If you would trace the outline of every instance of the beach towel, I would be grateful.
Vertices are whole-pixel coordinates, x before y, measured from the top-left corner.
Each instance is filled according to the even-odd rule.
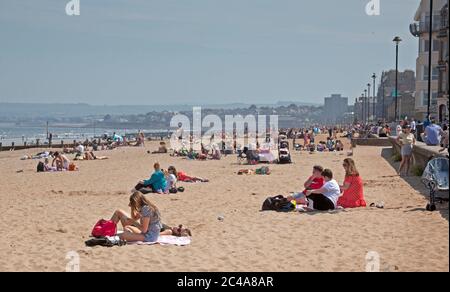
[[[180,237],[165,235],[161,235],[163,236],[159,236],[158,240],[155,242],[144,242],[140,241],[136,242],[128,242],[128,244],[143,245],[152,245],[157,244],[164,245],[168,245],[185,246],[190,244],[191,242],[191,238],[189,237]]]

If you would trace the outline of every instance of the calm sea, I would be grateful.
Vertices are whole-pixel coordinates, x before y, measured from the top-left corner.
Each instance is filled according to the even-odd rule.
[[[75,140],[80,141],[104,135],[104,134],[111,135],[115,132],[120,135],[123,135],[137,133],[140,129],[110,129],[87,127],[53,127],[49,126],[48,132],[52,133],[54,144],[61,140],[67,141],[71,141]],[[38,126],[34,127],[30,126],[17,126],[13,124],[0,124],[0,141],[5,146],[9,146],[13,141],[16,145],[20,145],[26,142],[29,144],[35,143],[38,138],[41,143],[47,142],[47,131],[46,127]],[[144,130],[145,133],[149,133],[164,132],[164,130]]]

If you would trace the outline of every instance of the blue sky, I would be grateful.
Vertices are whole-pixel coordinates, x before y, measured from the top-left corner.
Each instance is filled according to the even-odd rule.
[[[409,32],[409,27],[420,0],[381,0],[381,16],[369,16],[365,12],[365,7],[369,0],[189,0],[81,0],[81,16],[68,16],[64,13],[67,0],[0,0],[0,102],[79,102],[95,104],[158,104],[201,103],[218,104],[234,102],[259,103],[271,103],[288,100],[320,103],[324,97],[334,93],[341,93],[353,99],[363,91],[372,73],[392,68],[395,63],[395,49],[392,39],[396,34],[404,38],[400,48],[400,69],[415,69],[418,42]]]

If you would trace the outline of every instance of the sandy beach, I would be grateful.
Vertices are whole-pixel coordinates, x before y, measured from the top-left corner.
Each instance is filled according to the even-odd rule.
[[[67,263],[66,254],[75,250],[80,256],[80,271],[366,271],[366,253],[373,250],[380,255],[381,271],[449,271],[449,237],[448,206],[443,204],[436,213],[424,211],[427,200],[419,178],[413,177],[404,179],[397,176],[392,164],[386,158],[390,158],[390,149],[379,147],[357,147],[354,152],[354,157],[365,183],[365,195],[367,203],[383,201],[386,208],[361,208],[332,213],[291,213],[259,212],[262,202],[269,196],[302,190],[302,184],[310,174],[313,165],[318,164],[333,170],[338,181],[342,183],[344,176],[342,165],[345,154],[292,152],[294,163],[289,165],[270,165],[273,174],[266,176],[237,176],[238,169],[257,167],[238,165],[234,154],[217,161],[192,161],[163,154],[148,155],[146,150],[154,150],[158,147],[156,142],[145,147],[129,147],[97,153],[109,156],[109,160],[77,162],[79,172],[36,173],[36,160],[19,160],[26,153],[35,153],[39,150],[0,152],[0,211],[3,219],[0,223],[3,238],[0,242],[0,271],[64,271]],[[96,221],[101,218],[109,219],[115,209],[127,209],[130,190],[137,181],[149,177],[154,161],[159,161],[163,168],[173,165],[189,174],[208,178],[211,182],[194,184],[180,183],[187,191],[173,195],[148,195],[161,211],[164,222],[170,225],[184,224],[193,231],[192,244],[187,246],[161,246],[85,247],[84,243]],[[223,221],[217,220],[220,215],[224,217]]]

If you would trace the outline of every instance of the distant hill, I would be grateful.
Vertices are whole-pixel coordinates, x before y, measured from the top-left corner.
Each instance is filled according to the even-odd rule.
[[[91,105],[83,103],[71,104],[55,104],[33,103],[0,103],[0,118],[23,117],[21,118],[51,117],[55,118],[64,117],[73,117],[100,116],[108,114],[113,115],[122,115],[143,114],[154,111],[158,112],[169,111],[191,111],[193,106],[199,106],[210,109],[223,109],[248,108],[252,104],[241,103],[193,105],[195,104],[173,105]],[[254,104],[257,106],[287,106],[291,104],[302,105],[315,105],[310,103],[290,102],[282,101],[275,104]]]

